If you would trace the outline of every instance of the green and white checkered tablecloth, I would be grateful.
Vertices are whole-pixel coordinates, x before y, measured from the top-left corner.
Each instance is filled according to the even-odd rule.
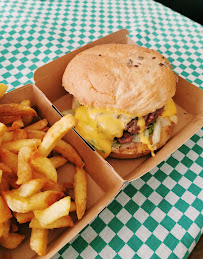
[[[123,28],[127,28],[130,32],[130,36],[140,45],[156,49],[165,54],[173,65],[175,72],[197,86],[202,87],[203,78],[202,73],[202,57],[203,47],[202,43],[203,29],[200,25],[152,0],[64,0],[0,0],[0,81],[9,85],[9,91],[28,83],[33,83],[33,72],[40,66],[78,47],[98,38]],[[168,158],[141,178],[127,185],[117,196],[108,207],[103,210],[85,229],[68,244],[57,253],[53,258],[140,258],[144,259],[151,258],[186,258],[193,249],[203,230],[203,173],[202,130],[199,130],[196,134]]]

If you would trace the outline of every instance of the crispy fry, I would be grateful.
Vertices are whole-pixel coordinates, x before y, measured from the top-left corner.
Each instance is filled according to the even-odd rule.
[[[32,229],[30,241],[30,245],[31,249],[35,251],[39,256],[44,256],[46,253],[48,238],[48,231],[47,229],[33,228]]]
[[[14,130],[19,129],[24,127],[24,124],[21,117],[20,118],[16,120],[13,122],[11,127],[10,130]]]
[[[3,232],[1,236],[2,237],[7,238],[9,234],[10,228],[10,219],[8,220],[7,221],[3,223]]]
[[[5,173],[11,173],[12,171],[7,165],[1,162],[0,163],[0,170],[1,170]]]
[[[43,186],[42,191],[48,190],[52,190],[62,192],[66,191],[65,190],[64,186],[62,184],[56,183],[49,179],[43,174],[39,172],[34,169],[33,168],[32,175],[33,179],[37,179],[39,178],[43,180],[44,181],[44,185]]]
[[[41,120],[40,120],[24,128],[26,130],[39,130],[40,131],[41,130],[48,125],[48,121],[45,119]]]
[[[47,157],[44,157],[40,155],[39,151],[35,151],[32,155],[30,161],[32,167],[36,170],[44,174],[48,178],[57,183],[57,174],[56,170],[54,166],[51,162]]]
[[[73,116],[69,114],[63,117],[53,125],[50,127],[42,141],[41,145],[39,146],[39,150],[42,156],[48,156],[48,155],[53,149],[58,141],[75,125],[75,120]]]
[[[3,172],[0,168],[0,182],[1,184],[1,180],[3,175]]]
[[[41,141],[44,137],[46,133],[47,132],[45,132],[38,130],[34,130],[26,129],[27,134],[29,139],[34,139],[32,138],[37,139],[41,139]]]
[[[69,213],[70,212],[76,211],[76,206],[75,202],[71,201],[70,209]]]
[[[61,192],[53,191],[46,191],[34,194],[33,196],[27,197],[21,197],[14,194],[13,191],[8,191],[6,192],[2,192],[2,195],[8,206],[12,211],[17,212],[26,213],[30,211],[37,210],[42,210],[48,207],[59,199],[65,195]]]
[[[12,217],[11,211],[10,210],[6,203],[0,195],[0,223],[4,223],[5,222]]]
[[[10,185],[9,184],[9,183],[4,174],[3,173],[0,185],[0,193],[1,191],[5,191],[9,190]]]
[[[56,151],[66,158],[72,163],[81,168],[84,166],[84,163],[81,158],[78,154],[76,150],[68,143],[62,140],[59,140],[56,144],[54,148],[55,152]]]
[[[7,125],[7,124],[11,124],[12,123],[18,119],[20,118],[20,116],[14,115],[9,116],[5,115],[1,115],[3,116],[0,116],[0,122],[1,122]]]
[[[46,225],[51,223],[60,218],[69,214],[71,200],[69,196],[68,196],[64,198],[52,204],[52,205],[47,208],[43,210],[35,210],[34,213],[35,217],[39,220],[41,224]]]
[[[50,127],[47,126],[42,129],[43,132],[47,132],[48,131]]]
[[[25,213],[21,213],[15,212],[13,213],[18,223],[23,224],[21,223],[25,223],[31,221],[34,216],[34,215],[33,211],[32,211]]]
[[[43,179],[33,179],[23,184],[17,189],[14,191],[12,192],[18,195],[22,197],[29,197],[39,192],[42,188],[45,183],[45,180]]]
[[[0,83],[0,99],[3,97],[6,92],[8,88],[8,86],[2,83]]]
[[[31,115],[25,115],[27,116],[23,116],[22,119],[24,123],[24,125],[28,125],[31,124],[32,120],[33,120],[33,116]],[[29,107],[31,107],[31,103],[30,100],[24,100],[19,104]]]
[[[0,104],[0,116],[6,115],[7,116],[14,116],[12,115],[19,116],[28,115],[37,116],[37,114],[35,110],[29,107],[16,103],[13,103],[9,104]]]
[[[0,240],[0,244],[4,247],[9,249],[13,249],[15,248],[24,240],[25,236],[23,235],[21,235],[17,233],[9,233],[8,237],[7,238],[1,237]]]
[[[62,156],[56,156],[49,158],[49,159],[56,169],[64,165],[67,161],[67,159]]]
[[[25,130],[23,129],[15,129],[17,130],[13,131],[14,135],[14,139],[12,140],[26,139],[27,139],[27,134]]]
[[[18,156],[15,154],[11,152],[6,149],[1,147],[0,150],[0,154],[1,162],[7,165],[12,171],[12,172],[17,173],[18,163]]]
[[[68,143],[62,140],[59,140],[56,144],[54,148],[55,151],[59,153],[64,157],[66,158],[72,163],[81,168],[82,167],[84,166],[84,163],[81,158],[78,154],[76,150]],[[46,133],[42,131],[32,130],[26,130],[28,135],[28,138],[34,138],[43,140],[43,139],[46,134]]]
[[[5,133],[7,130],[7,129],[6,125],[0,122],[0,137],[2,137]]]
[[[20,140],[15,140],[10,142],[6,142],[2,143],[2,148],[4,148],[16,154],[18,153],[21,148],[27,146],[25,147],[30,147],[34,149],[38,147],[40,145],[41,141],[40,139],[18,139]]]
[[[74,176],[74,192],[76,207],[76,211],[78,219],[81,219],[84,214],[86,209],[87,191],[87,186],[86,173],[84,169],[79,169],[81,168],[76,167],[76,172]]]
[[[4,227],[3,223],[0,223],[0,237],[1,237],[3,233]]]
[[[18,179],[16,183],[18,184],[22,184],[27,182],[28,181],[32,179],[32,171],[31,167],[29,163],[29,160],[33,151],[31,147],[22,147],[19,152],[18,157],[18,169],[17,173]]]
[[[17,129],[13,131],[9,131],[5,132],[5,133],[2,138],[2,142],[9,142],[14,140],[23,139],[27,139],[27,132],[23,129]]]
[[[40,221],[34,217],[32,219],[29,225],[30,228],[50,229],[66,227],[73,227],[74,225],[74,224],[70,216],[68,215],[57,219],[53,222],[49,224],[43,225],[45,224],[40,223]]]

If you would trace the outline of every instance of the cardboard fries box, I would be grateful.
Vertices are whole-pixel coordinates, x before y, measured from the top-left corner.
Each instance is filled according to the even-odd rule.
[[[82,138],[73,130],[69,131],[63,139],[68,142],[75,148],[82,158],[85,163],[85,168],[88,174],[88,187],[87,210],[84,217],[79,221],[76,222],[73,228],[53,230],[49,232],[49,243],[46,256],[40,258],[51,258],[61,248],[73,238],[105,208],[113,199],[123,187],[125,183],[136,179],[142,176],[167,157],[179,147],[199,129],[203,126],[203,91],[179,77],[176,94],[174,98],[178,108],[178,123],[175,127],[172,137],[164,147],[157,151],[155,157],[147,156],[143,158],[123,160],[109,158],[105,161],[100,155],[84,142]],[[124,29],[93,42],[61,57],[36,70],[34,75],[35,85],[27,85],[6,94],[0,101],[0,103],[4,103],[19,102],[25,99],[31,99],[31,104],[37,106],[41,118],[46,118],[51,126],[56,121],[60,119],[60,111],[70,108],[71,101],[71,97],[63,88],[61,84],[63,73],[69,61],[77,54],[83,50],[99,44],[109,43],[114,42],[132,44],[137,44],[127,37],[128,31]],[[13,259],[22,258],[39,258],[29,247],[29,232],[28,238],[17,248],[9,252]],[[74,166],[68,163],[58,170],[59,182],[68,181],[72,181],[74,173]],[[0,248],[0,256],[2,251],[8,250]]]
[[[87,203],[87,211],[83,219],[77,222],[74,227],[66,230],[60,229],[49,231],[49,244],[47,254],[44,258],[49,258],[54,255],[57,251],[69,241],[87,225],[92,219],[96,217],[101,210],[105,208],[122,187],[123,181],[119,175],[115,172],[113,168],[103,161],[103,160],[97,153],[92,151],[72,129],[63,139],[71,144],[77,151],[85,163],[85,169],[87,172],[87,196],[88,194]],[[31,85],[27,85],[6,94],[0,101],[0,103],[17,103],[28,98],[31,102],[31,105],[37,107],[39,117],[47,119],[50,125],[54,124],[58,120],[60,119],[60,115],[53,108],[51,103],[41,91],[36,87]],[[23,258],[37,258],[36,253],[29,248],[29,232],[27,238],[18,248],[8,252],[12,255],[12,259]],[[58,180],[60,183],[67,182],[73,182],[73,178],[75,169],[75,166],[70,163],[67,163],[57,170],[58,174]],[[8,251],[0,246],[0,256],[2,251]],[[23,255],[26,254],[26,257]]]

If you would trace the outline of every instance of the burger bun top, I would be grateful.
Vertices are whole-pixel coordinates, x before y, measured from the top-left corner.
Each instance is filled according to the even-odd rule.
[[[62,84],[69,93],[75,96],[81,105],[86,105],[91,107],[120,110],[130,114],[134,114],[139,116],[143,116],[164,106],[170,98],[174,96],[176,88],[176,77],[168,60],[157,51],[138,46],[123,44],[105,44],[93,47],[81,52],[72,59],[65,70],[62,80]]]

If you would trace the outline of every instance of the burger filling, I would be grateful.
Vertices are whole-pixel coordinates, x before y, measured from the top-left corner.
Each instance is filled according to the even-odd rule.
[[[77,105],[75,110],[76,128],[77,132],[97,150],[100,152],[103,157],[107,157],[111,152],[112,148],[119,148],[124,145],[129,145],[134,142],[140,142],[147,145],[153,156],[156,148],[156,144],[160,141],[161,127],[167,124],[170,125],[172,120],[175,124],[177,119],[176,115],[176,106],[171,98],[168,103],[163,107],[155,111],[144,116],[140,116],[124,113],[126,112],[109,110]],[[148,138],[152,137],[152,145]]]

